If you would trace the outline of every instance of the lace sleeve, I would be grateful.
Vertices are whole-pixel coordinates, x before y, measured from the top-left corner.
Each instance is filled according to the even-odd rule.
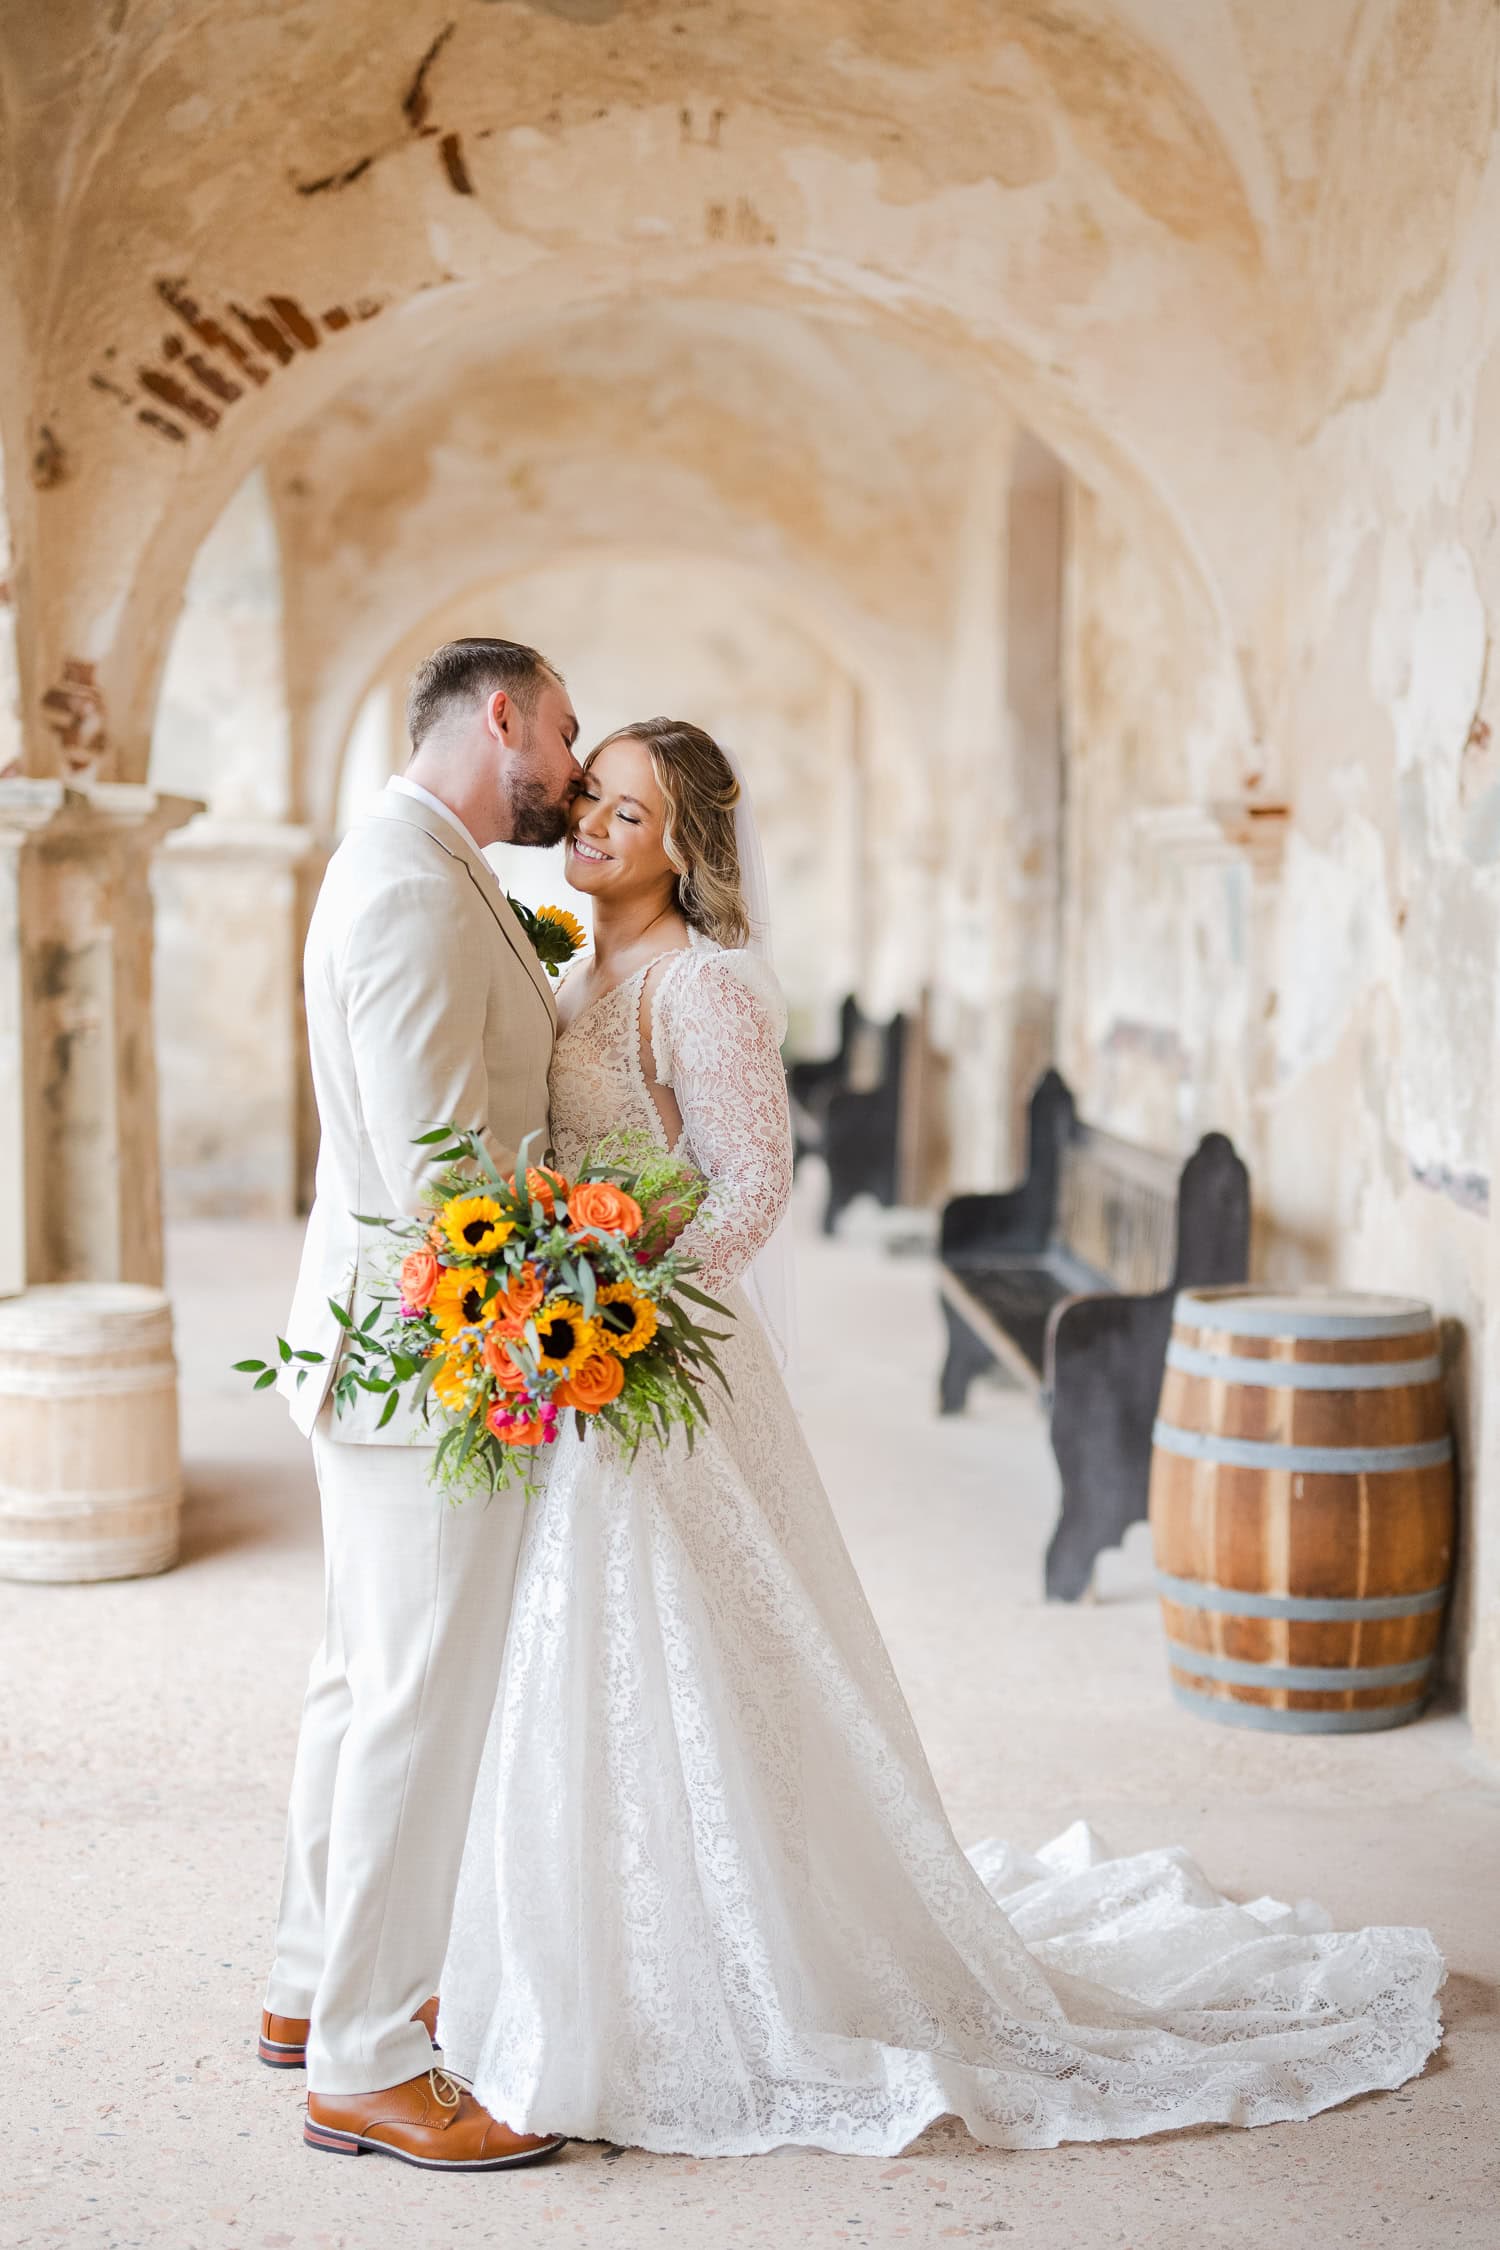
[[[700,1285],[717,1294],[739,1278],[773,1234],[787,1206],[792,1184],[792,1139],[785,1076],[779,1049],[779,1010],[759,975],[742,972],[736,955],[710,954],[664,985],[656,1015],[657,1073],[671,1087],[681,1112],[688,1149],[711,1185],[707,1199],[679,1243],[701,1262]]]

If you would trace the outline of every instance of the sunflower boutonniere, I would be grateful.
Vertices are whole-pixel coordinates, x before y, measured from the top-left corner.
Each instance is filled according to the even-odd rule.
[[[586,943],[586,933],[577,918],[567,909],[552,904],[533,909],[512,895],[507,894],[509,903],[525,931],[549,977],[556,978],[563,967],[570,963]]]

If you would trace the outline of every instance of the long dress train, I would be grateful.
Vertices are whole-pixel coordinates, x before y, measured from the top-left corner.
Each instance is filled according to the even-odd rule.
[[[991,1843],[966,1856],[951,1831],[903,1699],[763,1333],[734,1281],[784,1208],[791,1170],[778,1014],[762,968],[745,955],[698,943],[668,966],[652,1011],[657,1076],[677,1094],[687,1148],[714,1185],[694,1236],[705,1279],[739,1314],[724,1360],[732,1389],[690,1460],[681,1442],[626,1469],[605,1442],[562,1440],[526,1527],[497,1707],[478,1787],[442,1988],[441,2037],[447,2059],[510,2124],[692,2155],[747,2153],[790,2142],[850,2153],[896,2154],[936,2117],[954,2113],[979,2141],[1013,2148],[1128,2137],[1207,2122],[1254,2125],[1298,2118],[1414,2075],[1438,2042],[1442,1960],[1428,1932],[1401,1927],[1332,1934],[1316,1910],[1225,1901],[1179,1850],[1110,1858],[1081,1824],[1034,1859]],[[606,1130],[623,1124],[665,1137],[641,1067],[636,978],[596,1002],[560,1039],[553,1067],[553,1139],[564,1167]]]

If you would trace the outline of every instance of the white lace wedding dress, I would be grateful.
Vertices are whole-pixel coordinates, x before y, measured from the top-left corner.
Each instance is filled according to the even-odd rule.
[[[1396,1927],[1333,1935],[1310,1910],[1226,1902],[1175,1849],[1111,1860],[1081,1826],[1034,1858],[988,1843],[966,1857],[948,1825],[916,1733],[765,1339],[735,1280],[782,1214],[792,1171],[777,1002],[749,956],[701,944],[671,962],[653,1007],[657,1075],[676,1092],[687,1149],[714,1185],[694,1235],[706,1283],[740,1314],[724,1360],[733,1391],[690,1460],[680,1443],[625,1470],[607,1442],[563,1440],[526,1527],[499,1699],[476,1798],[441,1995],[445,2058],[510,2125],[694,2155],[748,2153],[794,2142],[847,2153],[896,2154],[933,2119],[954,2112],[980,2141],[1018,2149],[1218,2122],[1248,2126],[1298,2118],[1414,2075],[1438,2042],[1442,1960],[1426,1931]],[[554,1144],[564,1167],[611,1126],[663,1132],[640,1065],[637,977],[603,997],[559,1038],[552,1078]]]

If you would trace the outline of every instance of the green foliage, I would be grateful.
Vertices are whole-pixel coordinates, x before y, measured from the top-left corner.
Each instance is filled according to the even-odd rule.
[[[549,976],[556,978],[560,969],[571,961],[580,949],[577,943],[563,926],[549,917],[538,913],[513,895],[507,894],[508,902]]]
[[[437,1124],[417,1138],[432,1153],[434,1209],[484,1182],[514,1231],[491,1253],[463,1257],[439,1247],[440,1266],[476,1265],[484,1274],[481,1327],[491,1318],[495,1297],[529,1264],[541,1278],[549,1299],[574,1299],[586,1320],[600,1318],[599,1291],[622,1281],[656,1309],[657,1331],[645,1348],[623,1357],[624,1388],[597,1416],[573,1411],[575,1439],[587,1443],[591,1421],[632,1460],[643,1443],[668,1446],[680,1431],[689,1450],[709,1421],[709,1384],[730,1394],[714,1348],[728,1339],[728,1327],[703,1325],[692,1306],[727,1324],[733,1316],[688,1278],[699,1269],[678,1239],[701,1207],[708,1185],[694,1167],[658,1147],[647,1133],[618,1133],[591,1150],[576,1178],[615,1183],[640,1206],[643,1222],[637,1235],[573,1229],[561,1187],[551,1217],[526,1180],[536,1134],[521,1145],[514,1184],[500,1175],[480,1136],[449,1124]],[[406,1311],[402,1304],[398,1270],[407,1249],[428,1239],[430,1221],[362,1218],[389,1238],[389,1281],[358,1306],[327,1300],[340,1335],[331,1384],[335,1410],[346,1414],[361,1395],[382,1400],[377,1429],[385,1429],[403,1403],[436,1431],[432,1477],[454,1500],[536,1482],[546,1463],[546,1448],[511,1441],[503,1432],[506,1414],[563,1428],[554,1395],[562,1378],[557,1368],[542,1364],[538,1321],[533,1315],[508,1348],[525,1382],[517,1391],[500,1389],[478,1353],[479,1328],[467,1329],[473,1353],[449,1363],[462,1371],[463,1407],[435,1402],[431,1387],[449,1351],[430,1310]],[[244,1360],[235,1364],[259,1389],[272,1386],[283,1368],[294,1369],[298,1386],[325,1355],[277,1339],[277,1361]],[[499,1432],[489,1427],[488,1414],[498,1404]]]

